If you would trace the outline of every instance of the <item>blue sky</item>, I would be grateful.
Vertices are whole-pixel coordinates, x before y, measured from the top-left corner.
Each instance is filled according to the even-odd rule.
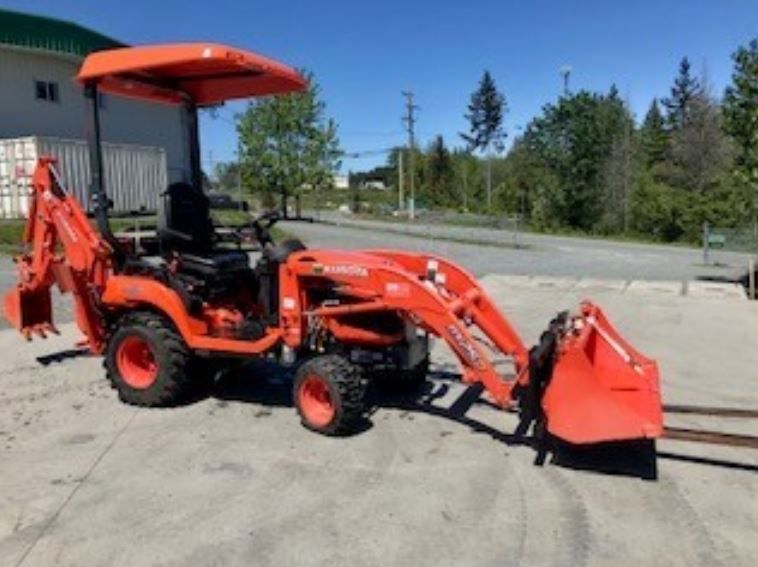
[[[420,143],[427,143],[435,134],[442,134],[450,145],[461,143],[457,133],[465,129],[464,108],[484,69],[489,69],[508,101],[506,128],[511,138],[544,104],[555,99],[560,89],[560,66],[572,65],[571,87],[606,90],[614,81],[637,115],[642,115],[653,96],[666,96],[681,57],[689,56],[696,71],[705,70],[718,95],[730,81],[732,51],[758,35],[758,0],[561,1],[557,0],[404,1],[254,0],[202,2],[166,0],[95,1],[26,0],[1,2],[3,7],[70,19],[129,43],[150,43],[195,40],[212,40],[250,49],[313,71],[321,85],[329,114],[338,121],[343,149],[350,152],[386,148],[406,140],[400,118],[403,108],[402,90],[414,90],[420,108],[418,126]],[[230,121],[239,104],[221,109],[219,119],[203,118],[203,161],[232,158],[237,139]],[[345,161],[343,169],[359,169],[383,161],[382,157]]]

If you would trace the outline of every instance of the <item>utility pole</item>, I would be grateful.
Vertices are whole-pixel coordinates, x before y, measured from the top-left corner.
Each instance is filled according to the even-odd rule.
[[[410,190],[409,213],[409,219],[412,220],[415,218],[415,150],[415,112],[419,107],[414,104],[414,94],[410,91],[403,91],[402,94],[406,100],[406,113],[402,120],[405,122],[408,135],[408,146],[410,154],[409,164],[410,170]]]
[[[208,169],[207,174],[209,180],[212,174],[213,175],[214,168],[213,151],[212,149],[209,149],[208,154]]]
[[[403,150],[398,148],[398,210],[402,211],[405,209],[404,196],[404,180],[403,157]]]
[[[245,206],[243,201],[242,182],[242,151],[241,144],[238,140],[237,149],[237,184],[238,204],[238,208],[241,212],[245,210]]]

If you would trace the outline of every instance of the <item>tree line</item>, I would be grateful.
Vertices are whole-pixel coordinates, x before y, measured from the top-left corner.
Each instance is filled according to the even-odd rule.
[[[460,142],[451,146],[438,135],[425,148],[397,148],[389,153],[387,163],[367,175],[379,174],[397,188],[399,152],[414,152],[414,159],[404,159],[406,189],[413,175],[418,206],[520,216],[537,230],[572,230],[602,234],[637,234],[665,241],[696,240],[704,222],[727,227],[756,225],[758,185],[758,37],[734,51],[732,81],[723,94],[715,93],[706,77],[693,72],[688,58],[682,59],[668,94],[651,101],[645,115],[638,121],[614,84],[606,92],[566,91],[518,131],[506,152],[508,102],[490,74],[485,71],[464,112],[469,131],[460,134]],[[307,188],[328,188],[344,154],[340,150],[335,121],[327,117],[318,85],[309,72],[307,92],[252,101],[235,119],[239,138],[239,164],[222,164],[215,178],[241,180],[242,186],[259,194],[266,205]]]
[[[706,77],[694,75],[688,58],[682,59],[668,95],[651,101],[644,118],[638,123],[614,84],[605,92],[564,92],[556,101],[548,104],[519,132],[505,156],[501,154],[505,138],[503,118],[507,109],[506,100],[487,71],[472,96],[466,114],[471,130],[461,135],[464,146],[450,149],[439,135],[425,148],[415,150],[417,196],[422,206],[462,209],[486,213],[522,215],[536,230],[568,229],[601,234],[634,233],[665,241],[697,239],[704,221],[719,226],[743,226],[755,223],[758,188],[758,38],[733,53],[734,70],[731,83],[722,96],[716,96]],[[391,154],[388,165],[396,166],[397,154]]]

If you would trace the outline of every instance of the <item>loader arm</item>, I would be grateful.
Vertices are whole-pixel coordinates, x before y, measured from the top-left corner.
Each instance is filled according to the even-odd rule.
[[[362,312],[392,311],[401,313],[418,326],[445,341],[459,360],[464,382],[469,383],[482,383],[498,406],[509,406],[512,401],[511,391],[516,383],[516,379],[504,379],[497,371],[486,348],[471,332],[476,327],[501,353],[512,358],[518,375],[525,370],[528,362],[528,352],[522,341],[473,278],[462,269],[445,260],[430,256],[408,254],[393,251],[356,253],[307,251],[293,256],[281,275],[281,306],[294,306],[290,298],[297,297],[297,290],[303,287],[297,280],[326,272],[329,279],[340,285],[342,293],[361,299],[359,303],[318,307],[300,313],[285,307],[282,314],[286,328],[285,341],[294,346],[302,340],[300,322],[314,317],[325,319],[327,326],[334,330],[340,327],[329,322],[342,316]],[[442,273],[448,277],[445,283],[432,284]],[[342,340],[358,339],[357,332],[354,337],[344,333]],[[428,271],[430,264],[437,274]]]
[[[513,357],[518,371],[524,368],[528,363],[528,350],[514,328],[498,309],[481,286],[470,273],[446,259],[434,255],[406,253],[401,251],[379,250],[368,250],[369,253],[379,255],[395,262],[418,277],[440,285],[440,291],[445,290],[455,298],[449,306],[455,313],[476,323],[501,352]]]
[[[22,240],[32,250],[17,257],[18,282],[16,288],[5,295],[5,314],[10,323],[29,339],[34,334],[44,337],[47,332],[54,332],[51,296],[51,287],[55,282],[62,293],[70,293],[74,296],[76,321],[80,329],[86,336],[90,349],[97,353],[102,351],[104,339],[104,326],[97,306],[110,269],[111,249],[90,225],[88,218],[75,198],[68,193],[55,167],[56,159],[42,156],[38,162],[32,180],[32,197],[29,215]]]
[[[302,343],[304,330],[320,319],[340,342],[361,341],[361,329],[343,328],[334,320],[360,313],[396,312],[446,342],[459,361],[464,383],[481,383],[495,403],[503,407],[518,405],[522,422],[516,432],[523,435],[534,422],[553,435],[571,443],[592,443],[621,440],[657,438],[662,432],[660,395],[657,364],[637,351],[616,331],[599,308],[586,301],[574,315],[562,314],[552,321],[536,346],[528,351],[511,325],[471,275],[451,262],[434,256],[386,250],[353,252],[307,250],[292,255],[280,273],[280,300],[284,342],[293,347]],[[351,300],[338,304],[309,305],[302,294],[311,278],[328,279],[340,295]],[[499,372],[494,361],[501,354],[513,359],[514,373]]]

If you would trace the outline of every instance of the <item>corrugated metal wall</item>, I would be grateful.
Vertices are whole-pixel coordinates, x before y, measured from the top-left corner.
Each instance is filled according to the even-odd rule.
[[[85,208],[90,209],[88,189],[90,180],[88,147],[84,141],[36,137],[0,140],[0,218],[23,218],[28,212],[28,204],[31,187],[31,177],[39,155],[51,155],[59,159],[59,169],[69,190],[73,192]],[[160,148],[121,144],[103,143],[104,173],[106,190],[113,203],[113,213],[124,213],[141,211],[153,213],[157,210],[160,193],[164,191],[167,185],[166,153]]]
[[[0,218],[22,218],[27,216],[29,205],[29,197],[31,190],[31,174],[37,153],[35,140],[31,138],[21,138],[23,139],[0,140]]]

